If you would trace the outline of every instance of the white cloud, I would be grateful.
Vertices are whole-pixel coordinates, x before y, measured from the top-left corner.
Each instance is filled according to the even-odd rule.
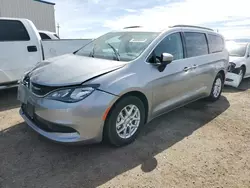
[[[245,19],[243,20],[230,22],[223,24],[226,26],[239,26],[250,25],[250,19]]]
[[[98,36],[110,30],[123,28],[124,27],[134,25],[141,25],[153,28],[165,28],[170,25],[181,24],[189,24],[209,26],[215,29],[219,28],[219,31],[227,36],[242,35],[250,37],[250,29],[241,27],[250,23],[250,13],[249,15],[250,0],[239,0],[235,1],[225,0],[175,0],[134,0],[129,3],[125,0],[107,0],[103,1],[99,0],[54,0],[56,3],[56,20],[61,26],[60,31],[61,35],[66,38],[71,37],[71,38],[84,37],[90,38]]]
[[[138,11],[134,9],[123,9],[126,11],[131,13],[136,12]]]
[[[164,5],[140,10],[137,14],[132,14],[119,17],[115,19],[105,21],[103,25],[112,29],[117,29],[122,28],[126,26],[133,25],[138,25],[147,26],[151,27],[158,28],[166,27],[170,25],[181,24],[194,24],[198,25],[202,24],[228,21],[232,21],[236,19],[243,19],[250,18],[249,12],[250,2],[249,0],[239,0],[235,1],[221,0],[186,0],[182,2],[178,2],[170,3]],[[232,26],[238,23],[232,23],[231,27]]]
[[[250,28],[248,27],[244,27],[240,26],[242,27],[233,27],[219,28],[219,32],[223,34],[226,39],[244,38],[249,38],[250,36]]]

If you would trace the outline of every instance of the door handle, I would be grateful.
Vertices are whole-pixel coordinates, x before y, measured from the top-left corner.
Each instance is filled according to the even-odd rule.
[[[192,67],[194,69],[196,69],[198,67],[195,63]]]
[[[37,47],[35,46],[27,46],[28,53],[29,52],[36,52],[37,51]]]
[[[190,67],[186,67],[182,70],[186,72],[191,69]]]

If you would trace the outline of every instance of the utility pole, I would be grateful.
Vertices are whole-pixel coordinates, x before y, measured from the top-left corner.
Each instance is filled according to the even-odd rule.
[[[60,26],[58,22],[57,24],[57,33],[58,37],[60,37],[59,34],[60,34],[59,29],[60,31]]]

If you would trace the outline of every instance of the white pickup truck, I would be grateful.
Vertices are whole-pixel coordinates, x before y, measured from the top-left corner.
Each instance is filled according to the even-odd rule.
[[[33,68],[37,63],[42,61],[45,59],[61,55],[68,53],[72,53],[87,44],[92,40],[90,39],[74,39],[46,40],[42,40],[37,29],[31,21],[26,19],[18,19],[6,18],[0,17],[0,89],[10,88],[16,86],[18,81],[23,75],[27,71]]]

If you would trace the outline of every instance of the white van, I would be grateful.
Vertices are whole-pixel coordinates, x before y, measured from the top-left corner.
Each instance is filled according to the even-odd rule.
[[[50,40],[42,41],[38,31],[32,22],[26,19],[22,19],[2,18],[1,16],[0,21],[0,89],[2,89],[16,86],[18,81],[21,77],[26,71],[31,69],[39,62],[45,59],[56,56],[61,55],[68,53],[72,53],[87,44],[91,41],[90,39],[72,40]]]

